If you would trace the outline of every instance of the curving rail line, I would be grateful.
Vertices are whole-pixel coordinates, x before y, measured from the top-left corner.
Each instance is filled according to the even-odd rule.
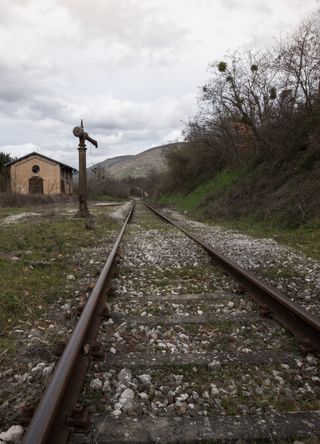
[[[278,292],[266,284],[261,280],[249,272],[243,269],[231,260],[227,258],[200,239],[191,233],[175,221],[171,219],[149,204],[144,201],[144,205],[165,221],[173,225],[204,248],[219,266],[238,280],[248,290],[250,294],[263,308],[269,315],[269,313],[295,335],[302,339],[302,346],[307,351],[315,350],[320,351],[320,319],[311,314],[305,309],[284,295]]]
[[[119,245],[124,234],[126,227],[133,215],[134,207],[133,203],[106,263],[86,304],[69,341],[57,365],[52,378],[42,398],[23,439],[23,444],[62,443],[67,441],[69,431],[65,424],[69,412],[74,410],[74,417],[68,422],[83,422],[81,409],[74,409],[79,397],[89,363],[89,357],[84,351],[85,347],[90,348],[94,343],[100,323],[100,317],[105,303],[104,295]]]

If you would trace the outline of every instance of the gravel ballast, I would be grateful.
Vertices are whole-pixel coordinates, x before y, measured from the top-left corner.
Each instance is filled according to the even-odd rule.
[[[286,415],[290,412],[304,412],[306,422],[310,419],[310,427],[299,422],[299,430],[288,427],[280,432],[274,424],[274,432],[294,440],[296,434],[316,444],[315,428],[319,421],[314,411],[319,410],[320,389],[319,360],[314,354],[301,354],[296,339],[275,321],[261,316],[259,308],[247,295],[240,292],[237,282],[214,267],[208,255],[191,240],[171,226],[160,221],[139,203],[122,245],[108,301],[111,317],[101,325],[98,340],[105,349],[107,359],[92,364],[81,399],[92,413],[93,427],[90,438],[101,444],[116,429],[117,440],[125,442],[150,442],[150,434],[143,425],[148,419],[160,430],[154,442],[186,440],[178,426],[194,421],[196,427],[208,420],[208,425],[219,421],[227,423],[230,440],[244,438],[237,425],[256,415],[258,425],[254,436],[263,438],[262,425],[266,419]],[[236,233],[230,238],[221,232],[217,241],[212,227],[183,219],[184,224],[195,231],[216,247],[218,241],[221,250],[246,268],[257,270],[263,255],[268,256],[270,264],[278,263],[285,251],[293,261],[296,253],[277,245],[274,260],[272,256],[273,241],[264,240],[257,254],[259,240],[251,239],[247,246],[241,237],[237,244]],[[212,429],[206,439],[217,439]],[[159,426],[166,422],[166,432]],[[80,439],[75,434],[70,442]],[[81,442],[91,442],[83,437]]]
[[[319,262],[289,247],[280,244],[272,239],[257,239],[251,236],[217,226],[213,226],[188,219],[183,215],[172,210],[165,209],[164,213],[175,220],[184,227],[202,239],[208,244],[246,270],[253,272],[267,282],[317,316],[320,316],[320,266]]]

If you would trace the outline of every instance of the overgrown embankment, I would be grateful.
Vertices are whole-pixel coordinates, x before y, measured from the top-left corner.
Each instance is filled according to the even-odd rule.
[[[287,164],[281,169],[274,165],[262,165],[256,168],[250,166],[235,170],[225,170],[220,172],[212,179],[202,183],[187,193],[173,193],[162,195],[157,202],[176,209],[182,212],[187,211],[189,215],[197,219],[217,223],[260,237],[271,237],[301,250],[311,256],[320,259],[320,208],[319,203],[320,175],[318,170],[302,172],[292,175],[293,165]]]
[[[281,151],[261,159],[254,157],[248,159],[247,164],[224,168],[212,174],[211,178],[197,181],[191,174],[189,183],[186,179],[176,190],[167,190],[158,198],[158,202],[175,208],[180,211],[186,211],[195,218],[222,224],[245,231],[258,236],[269,236],[299,248],[312,256],[320,258],[320,208],[319,201],[320,179],[320,126],[313,113],[307,117],[303,114],[296,121],[296,126],[291,143]],[[183,156],[187,156],[186,150]]]
[[[212,220],[223,219],[231,220],[249,216],[257,221],[267,221],[275,223],[281,227],[296,227],[317,219],[320,215],[319,195],[320,185],[320,173],[319,162],[314,161],[312,157],[316,154],[320,156],[320,149],[318,153],[312,153],[304,152],[295,158],[278,160],[257,165],[252,164],[236,169],[225,169],[219,172],[211,179],[204,181],[184,193],[182,189],[177,193],[173,192],[165,194],[160,198],[160,202],[174,205],[177,209],[189,212]],[[313,165],[307,165],[312,158]]]
[[[227,56],[225,61],[215,61],[210,66],[210,78],[199,92],[199,112],[184,127],[185,146],[167,153],[168,171],[154,196],[161,203],[173,206],[179,210],[187,211],[196,217],[237,226],[241,225],[253,230],[278,233],[306,233],[309,229],[320,239],[320,208],[319,201],[320,177],[320,76],[318,67],[320,59],[320,12],[318,9],[307,21],[303,22],[295,32],[271,51],[256,52],[252,51],[238,51],[235,55]]]

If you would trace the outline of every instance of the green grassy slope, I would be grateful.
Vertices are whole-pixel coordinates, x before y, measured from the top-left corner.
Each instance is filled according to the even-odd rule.
[[[211,223],[216,223],[248,233],[257,237],[271,237],[284,243],[299,249],[308,255],[320,259],[320,221],[318,203],[318,195],[320,189],[318,171],[310,171],[306,174],[287,164],[282,168],[276,165],[272,169],[270,164],[256,168],[248,166],[239,170],[225,170],[220,172],[212,179],[199,185],[190,192],[185,194],[181,193],[161,196],[159,203],[176,209],[181,212],[186,212],[193,218]]]

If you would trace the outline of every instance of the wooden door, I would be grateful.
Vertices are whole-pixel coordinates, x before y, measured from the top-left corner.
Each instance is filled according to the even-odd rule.
[[[29,179],[29,193],[32,194],[43,194],[43,179],[40,177],[33,177]]]

